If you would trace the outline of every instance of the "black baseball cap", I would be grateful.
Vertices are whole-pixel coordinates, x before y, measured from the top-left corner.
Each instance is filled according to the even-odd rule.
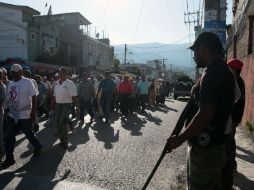
[[[202,33],[198,35],[198,36],[194,42],[188,49],[190,49],[194,51],[194,49],[200,47],[200,45],[203,45],[208,48],[213,52],[219,53],[223,53],[224,51],[224,49],[220,39],[217,35],[211,32],[202,32]]]

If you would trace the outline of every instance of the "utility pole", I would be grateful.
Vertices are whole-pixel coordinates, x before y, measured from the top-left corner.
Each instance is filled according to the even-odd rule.
[[[125,44],[124,57],[124,65],[126,65],[126,61],[127,49],[127,44]]]
[[[162,59],[162,77],[164,80],[165,76],[165,71],[166,67],[165,62],[167,59],[163,58],[165,59]]]
[[[170,77],[170,83],[172,83],[173,77],[173,73],[172,64],[170,64],[171,69],[170,67],[170,74],[171,72]]]
[[[223,45],[224,49],[226,48],[226,8],[227,10],[226,4],[226,0],[205,0],[205,10],[204,27],[205,31],[213,32],[214,33],[218,35]]]
[[[195,38],[200,34],[201,30],[200,15],[200,9],[199,11],[193,12],[184,13],[185,23],[185,24],[189,24],[189,34],[190,32],[190,25],[193,23],[194,24]],[[196,80],[199,74],[199,70],[196,66],[196,71],[195,76]],[[192,53],[191,51],[191,53],[191,61],[193,56]],[[191,21],[190,16],[194,18]],[[197,15],[196,16],[196,17],[193,16]],[[191,44],[191,39],[190,42]]]

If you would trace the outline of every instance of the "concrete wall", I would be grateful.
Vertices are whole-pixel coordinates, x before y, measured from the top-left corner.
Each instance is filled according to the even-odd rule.
[[[244,80],[245,84],[246,94],[245,110],[243,118],[242,124],[245,124],[247,120],[248,121],[254,121],[254,80],[253,73],[254,75],[254,44],[252,44],[253,49],[252,53],[248,54],[249,24],[249,20],[248,16],[253,15],[254,15],[254,11],[249,12],[254,8],[254,0],[251,0],[250,5],[250,6],[246,12],[242,12],[241,8],[246,6],[246,0],[239,0],[238,8],[237,9],[238,11],[233,19],[233,26],[229,34],[229,45],[227,53],[228,60],[232,59],[234,55],[233,53],[234,51],[234,37],[236,37],[236,42],[235,46],[236,54],[236,58],[240,59],[244,64],[244,66],[241,75]],[[254,37],[253,40],[254,42]]]
[[[105,69],[111,70],[113,65],[113,47],[112,47],[101,42],[88,36],[84,36],[83,39],[83,61],[81,65],[80,66],[84,68],[87,67],[95,66],[97,69],[102,70],[107,70]]]
[[[37,27],[35,27],[29,26],[29,30],[27,32],[28,49],[28,60],[33,61],[35,61],[37,57],[39,54],[39,49],[40,51],[39,44],[39,31]]]
[[[3,60],[7,58],[8,57],[20,57],[24,59],[28,59],[27,46],[27,33],[26,26],[27,28],[27,23],[23,22],[22,19],[22,11],[21,9],[17,9],[4,7],[0,7],[0,59]]]

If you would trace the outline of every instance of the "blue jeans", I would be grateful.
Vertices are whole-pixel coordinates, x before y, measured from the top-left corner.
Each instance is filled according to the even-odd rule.
[[[66,145],[68,145],[68,127],[67,123],[70,122],[69,113],[70,115],[71,109],[71,105],[70,103],[66,103],[60,104],[57,103],[56,105],[56,109],[57,127],[57,131],[59,136],[60,142]]]
[[[101,103],[101,107],[103,111],[105,119],[108,120],[109,118],[109,114],[111,106],[112,100],[112,98],[110,98],[107,96],[102,96],[101,98],[100,105]]]
[[[94,117],[94,114],[92,110],[92,102],[88,100],[80,99],[80,119],[84,119],[85,114],[85,110],[87,111],[90,116],[90,117]]]
[[[141,94],[140,97],[141,103],[142,111],[145,111],[145,107],[147,100],[148,95],[146,94]]]
[[[38,140],[34,135],[32,131],[32,124],[31,119],[20,119],[18,120],[18,124],[15,124],[14,119],[8,116],[7,118],[7,122],[8,126],[6,128],[5,148],[6,156],[6,160],[10,159],[14,159],[14,157],[13,155],[16,138],[16,131],[17,133],[18,129],[21,129],[30,143],[31,143],[35,150],[37,150],[41,148],[42,146]]]

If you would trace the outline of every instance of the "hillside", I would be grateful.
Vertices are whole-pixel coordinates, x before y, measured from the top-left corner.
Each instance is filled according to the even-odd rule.
[[[187,75],[193,76],[195,68],[195,64],[193,61],[193,55],[191,55],[191,51],[186,48],[190,45],[186,43],[182,44],[168,44],[158,43],[154,43],[137,44],[131,45],[127,45],[127,63],[146,63],[148,59],[149,60],[160,59],[166,59],[165,62],[167,68],[170,68],[172,63],[172,68],[186,72]],[[115,49],[115,54],[118,59],[120,59],[121,63],[123,63],[124,57],[124,44],[120,44],[122,45],[113,45]]]

